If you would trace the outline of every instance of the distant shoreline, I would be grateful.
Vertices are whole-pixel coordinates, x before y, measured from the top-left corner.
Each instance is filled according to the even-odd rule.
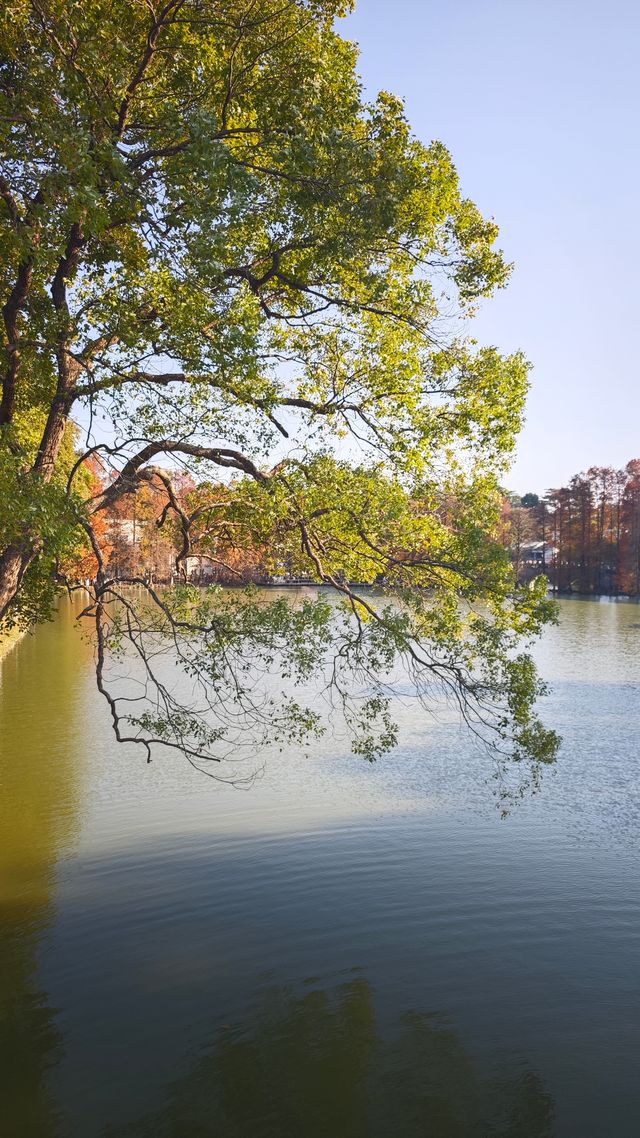
[[[549,588],[549,596],[555,599],[567,599],[579,601],[587,601],[592,600],[618,602],[634,604],[640,604],[640,596],[625,594],[595,593],[579,593],[574,591],[562,590],[556,590]]]
[[[186,581],[187,586],[204,589],[215,586],[227,589],[245,589],[250,587],[272,589],[289,589],[310,588],[340,591],[340,584],[353,590],[385,592],[386,586],[384,582],[364,583],[349,581],[335,585],[329,582],[301,579],[247,581]],[[576,591],[555,589],[549,585],[548,595],[554,599],[591,600],[604,600],[636,604],[640,604],[640,595],[600,593],[580,593]],[[151,583],[153,587],[174,587],[186,583],[174,581],[172,585],[167,581],[156,581]]]

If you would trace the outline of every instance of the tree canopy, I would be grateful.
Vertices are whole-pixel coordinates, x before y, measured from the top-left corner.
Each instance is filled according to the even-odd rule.
[[[49,613],[66,552],[81,540],[90,543],[97,566],[88,611],[95,620],[98,684],[109,701],[116,733],[152,749],[176,745],[195,761],[223,758],[244,738],[283,733],[298,738],[323,726],[317,702],[292,699],[293,680],[338,698],[358,752],[371,758],[395,742],[388,700],[397,664],[407,664],[422,696],[441,686],[456,700],[469,724],[502,755],[526,761],[534,772],[555,754],[558,739],[537,720],[534,706],[542,688],[524,644],[551,615],[543,581],[518,589],[507,556],[495,541],[502,477],[521,422],[529,372],[524,358],[470,342],[464,326],[479,300],[506,284],[510,270],[496,244],[497,226],[462,195],[451,156],[440,141],[425,145],[411,133],[400,99],[385,92],[367,102],[357,75],[357,50],[337,30],[348,5],[335,0],[10,0],[0,18],[0,284],[4,317],[0,414],[0,620],[27,623]],[[217,535],[268,545],[275,569],[284,563],[334,590],[299,604],[225,591],[159,590],[134,577],[114,580],[101,549],[98,516],[148,483],[165,497],[158,525],[176,525],[183,559],[203,535],[174,489],[176,470],[218,487],[195,511],[211,552]],[[108,683],[108,657],[118,651],[139,662],[148,698],[143,709]],[[183,665],[198,694],[177,699],[154,662],[159,638]],[[85,471],[90,458],[109,473],[98,488]],[[83,428],[78,458],[73,455],[73,421]],[[265,676],[288,674],[288,695]],[[384,597],[353,587],[384,584]]]

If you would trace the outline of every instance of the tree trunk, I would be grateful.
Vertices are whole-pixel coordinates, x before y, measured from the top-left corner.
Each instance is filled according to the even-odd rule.
[[[37,535],[31,535],[27,532],[21,541],[13,543],[0,553],[0,621],[4,619],[12,602],[19,591],[24,574],[40,551],[41,543]],[[57,398],[53,403],[33,469],[44,483],[50,482],[54,472],[55,465],[63,439],[68,416],[65,402]]]
[[[18,592],[25,572],[36,555],[36,551],[25,542],[10,545],[0,556],[0,621],[4,618],[11,604]]]

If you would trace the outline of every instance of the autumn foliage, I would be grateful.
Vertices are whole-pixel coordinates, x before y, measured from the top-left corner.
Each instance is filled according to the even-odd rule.
[[[505,499],[503,518],[503,539],[509,547],[521,577],[529,577],[536,566],[534,551],[539,559],[544,549],[545,570],[555,591],[567,593],[640,596],[640,459],[633,459],[622,469],[594,466],[572,478],[566,486],[550,489],[542,500],[528,494],[531,504]]]

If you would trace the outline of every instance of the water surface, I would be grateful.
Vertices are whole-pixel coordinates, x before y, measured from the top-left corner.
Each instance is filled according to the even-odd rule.
[[[633,604],[565,601],[560,627],[547,633],[538,655],[554,690],[545,714],[566,739],[559,763],[545,778],[542,790],[501,821],[492,796],[492,767],[447,717],[427,720],[408,697],[402,702],[403,745],[373,768],[326,741],[313,755],[270,755],[264,775],[249,792],[218,785],[173,759],[147,765],[135,749],[117,747],[91,673],[92,651],[66,612],[12,649],[0,673],[0,1050],[0,1113],[10,1138],[353,1138],[510,1136],[514,1138],[634,1138],[640,1131],[640,921],[639,850],[640,609]]]

